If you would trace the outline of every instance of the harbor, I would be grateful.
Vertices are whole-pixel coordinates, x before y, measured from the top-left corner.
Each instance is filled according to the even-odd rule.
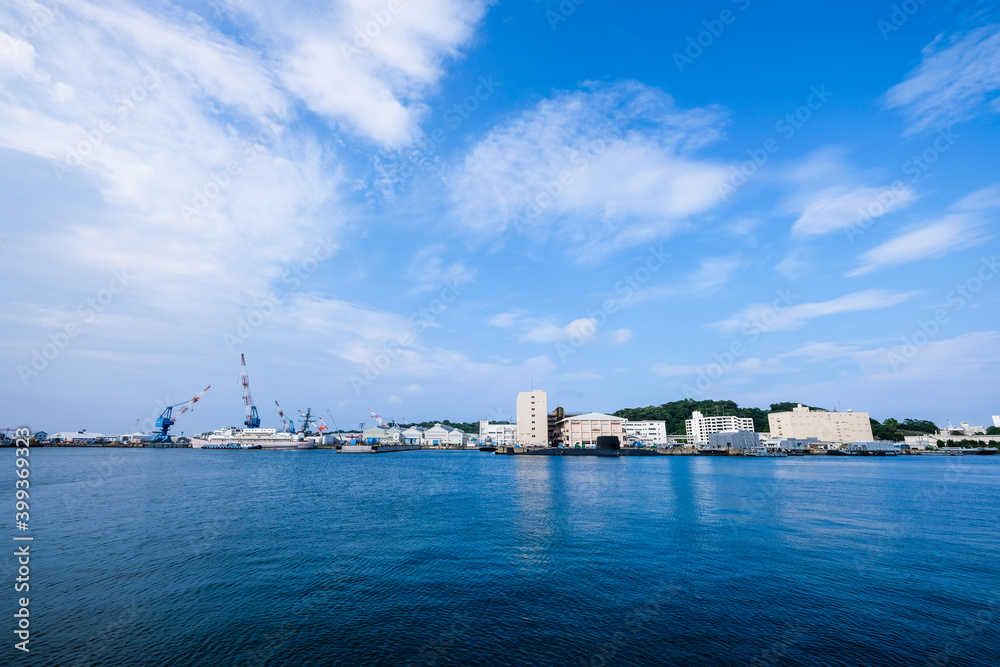
[[[75,448],[44,447],[31,453],[32,464],[58,483],[42,487],[48,498],[36,529],[47,545],[42,558],[69,575],[51,580],[46,649],[53,665],[82,664],[89,640],[109,627],[154,628],[156,632],[118,633],[113,665],[144,665],[154,651],[162,664],[235,665],[271,646],[275,627],[310,656],[261,664],[414,665],[432,642],[452,648],[441,665],[532,665],[509,655],[543,656],[532,664],[585,664],[603,643],[626,657],[609,665],[700,664],[695,657],[711,651],[728,665],[738,665],[791,630],[811,639],[789,660],[766,664],[826,665],[849,633],[865,664],[902,665],[885,646],[915,654],[953,640],[954,628],[983,609],[994,614],[987,591],[997,576],[994,490],[1000,482],[1000,458],[988,457],[742,459],[691,456],[627,459],[514,456],[444,449],[343,457],[333,449],[292,452]],[[115,524],[115,539],[100,549],[86,535],[93,524]],[[998,653],[983,624],[982,660],[960,663],[986,665]],[[370,647],[383,640],[390,618],[395,639],[372,661]],[[200,657],[191,631],[215,648]],[[898,604],[898,595],[921,597],[921,605]],[[602,636],[587,618],[609,619]],[[704,634],[724,625],[726,642]],[[783,618],[762,628],[757,614]],[[920,497],[919,515],[901,510]],[[80,539],[52,537],[75,529]],[[972,560],[973,568],[947,564]]]
[[[212,451],[289,450],[333,450],[339,453],[396,453],[423,450],[458,450],[508,456],[600,457],[605,458],[671,456],[728,457],[752,459],[827,456],[855,458],[914,456],[990,456],[1000,451],[1000,416],[993,416],[994,425],[988,429],[964,422],[941,429],[928,421],[904,420],[903,429],[889,431],[865,412],[827,410],[796,404],[772,404],[770,411],[742,410],[730,402],[720,402],[715,416],[691,408],[690,417],[683,420],[684,434],[670,434],[666,420],[628,418],[637,411],[626,409],[613,414],[594,412],[570,412],[561,406],[548,410],[548,392],[534,389],[516,394],[516,421],[465,423],[440,422],[417,424],[386,420],[369,407],[373,425],[360,422],[357,432],[331,428],[309,408],[301,410],[298,428],[274,399],[275,411],[281,423],[279,428],[265,427],[251,392],[246,356],[240,353],[240,380],[244,418],[242,426],[229,426],[191,436],[175,435],[171,428],[206,396],[211,384],[186,402],[166,406],[155,422],[156,430],[115,436],[81,430],[74,433],[35,431],[31,445],[53,447],[187,448]],[[663,413],[675,406],[697,408],[703,405],[689,399],[659,406]],[[2,429],[0,445],[13,444],[5,435],[13,429]],[[874,433],[891,434],[891,439],[877,439]],[[905,426],[918,426],[925,431],[907,431]],[[723,406],[734,414],[721,414]],[[900,423],[888,418],[885,425]]]

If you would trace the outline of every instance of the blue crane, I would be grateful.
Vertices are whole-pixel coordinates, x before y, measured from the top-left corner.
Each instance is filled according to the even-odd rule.
[[[161,430],[153,439],[152,443],[168,443],[172,442],[169,430],[176,420],[172,416],[172,412],[174,408],[183,407],[178,415],[182,415],[192,408],[211,387],[208,386],[193,398],[182,403],[166,407],[156,421],[155,426]]]

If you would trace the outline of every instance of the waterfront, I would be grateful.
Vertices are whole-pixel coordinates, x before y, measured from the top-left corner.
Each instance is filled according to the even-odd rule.
[[[1000,542],[996,529],[1000,490],[1000,459],[993,457],[732,459],[709,457],[591,458],[501,457],[473,452],[412,452],[388,457],[340,456],[331,451],[245,452],[41,448],[31,452],[33,541],[31,665],[288,665],[315,664],[559,665],[568,664],[1000,665],[1000,645],[993,630],[1000,613]],[[9,558],[0,563],[9,582],[15,573]],[[13,594],[1,611],[13,614]],[[1,455],[13,471],[13,452]]]

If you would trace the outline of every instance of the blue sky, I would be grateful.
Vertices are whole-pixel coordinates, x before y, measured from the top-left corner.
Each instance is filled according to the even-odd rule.
[[[1000,207],[1000,11],[995,3],[764,3],[746,0],[668,6],[662,3],[347,0],[287,4],[248,0],[69,3],[14,2],[0,10],[0,244],[4,265],[0,425],[116,432],[149,425],[161,408],[213,387],[176,429],[188,433],[242,422],[238,354],[247,354],[255,400],[266,424],[277,426],[276,399],[288,413],[309,407],[347,427],[371,421],[366,408],[398,420],[509,418],[516,392],[534,386],[571,411],[607,411],[692,397],[726,399],[757,407],[788,400],[888,417],[981,422],[1000,411],[997,224]]]

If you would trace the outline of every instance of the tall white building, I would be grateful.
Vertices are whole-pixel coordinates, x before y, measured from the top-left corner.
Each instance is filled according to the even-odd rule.
[[[1000,415],[996,415],[998,416],[992,416],[993,425],[997,427],[1000,427]]]
[[[963,421],[959,427],[963,435],[984,435],[986,430],[983,426],[971,426],[968,421]]]
[[[664,446],[668,444],[666,428],[666,422],[662,420],[638,421],[630,421],[626,420],[624,424],[624,428],[626,435],[629,439],[634,439],[639,441],[645,445]]]
[[[520,392],[517,397],[516,416],[516,432],[517,446],[547,446],[549,441],[548,430],[547,393],[540,390],[536,390],[528,392]]]
[[[825,442],[845,443],[858,442],[870,442],[874,440],[868,412],[838,412],[812,411],[800,404],[790,412],[769,413],[768,417],[771,435],[776,437],[803,439],[813,437]]]
[[[704,444],[709,442],[709,435],[725,431],[747,431],[754,432],[754,426],[752,418],[743,418],[732,416],[715,416],[705,417],[698,411],[693,411],[692,418],[685,421],[686,433],[692,443]]]
[[[492,444],[499,446],[515,446],[517,442],[517,428],[516,424],[501,424],[491,423],[487,420],[481,420],[479,423],[479,440],[480,444],[484,443],[487,437],[491,438]]]

